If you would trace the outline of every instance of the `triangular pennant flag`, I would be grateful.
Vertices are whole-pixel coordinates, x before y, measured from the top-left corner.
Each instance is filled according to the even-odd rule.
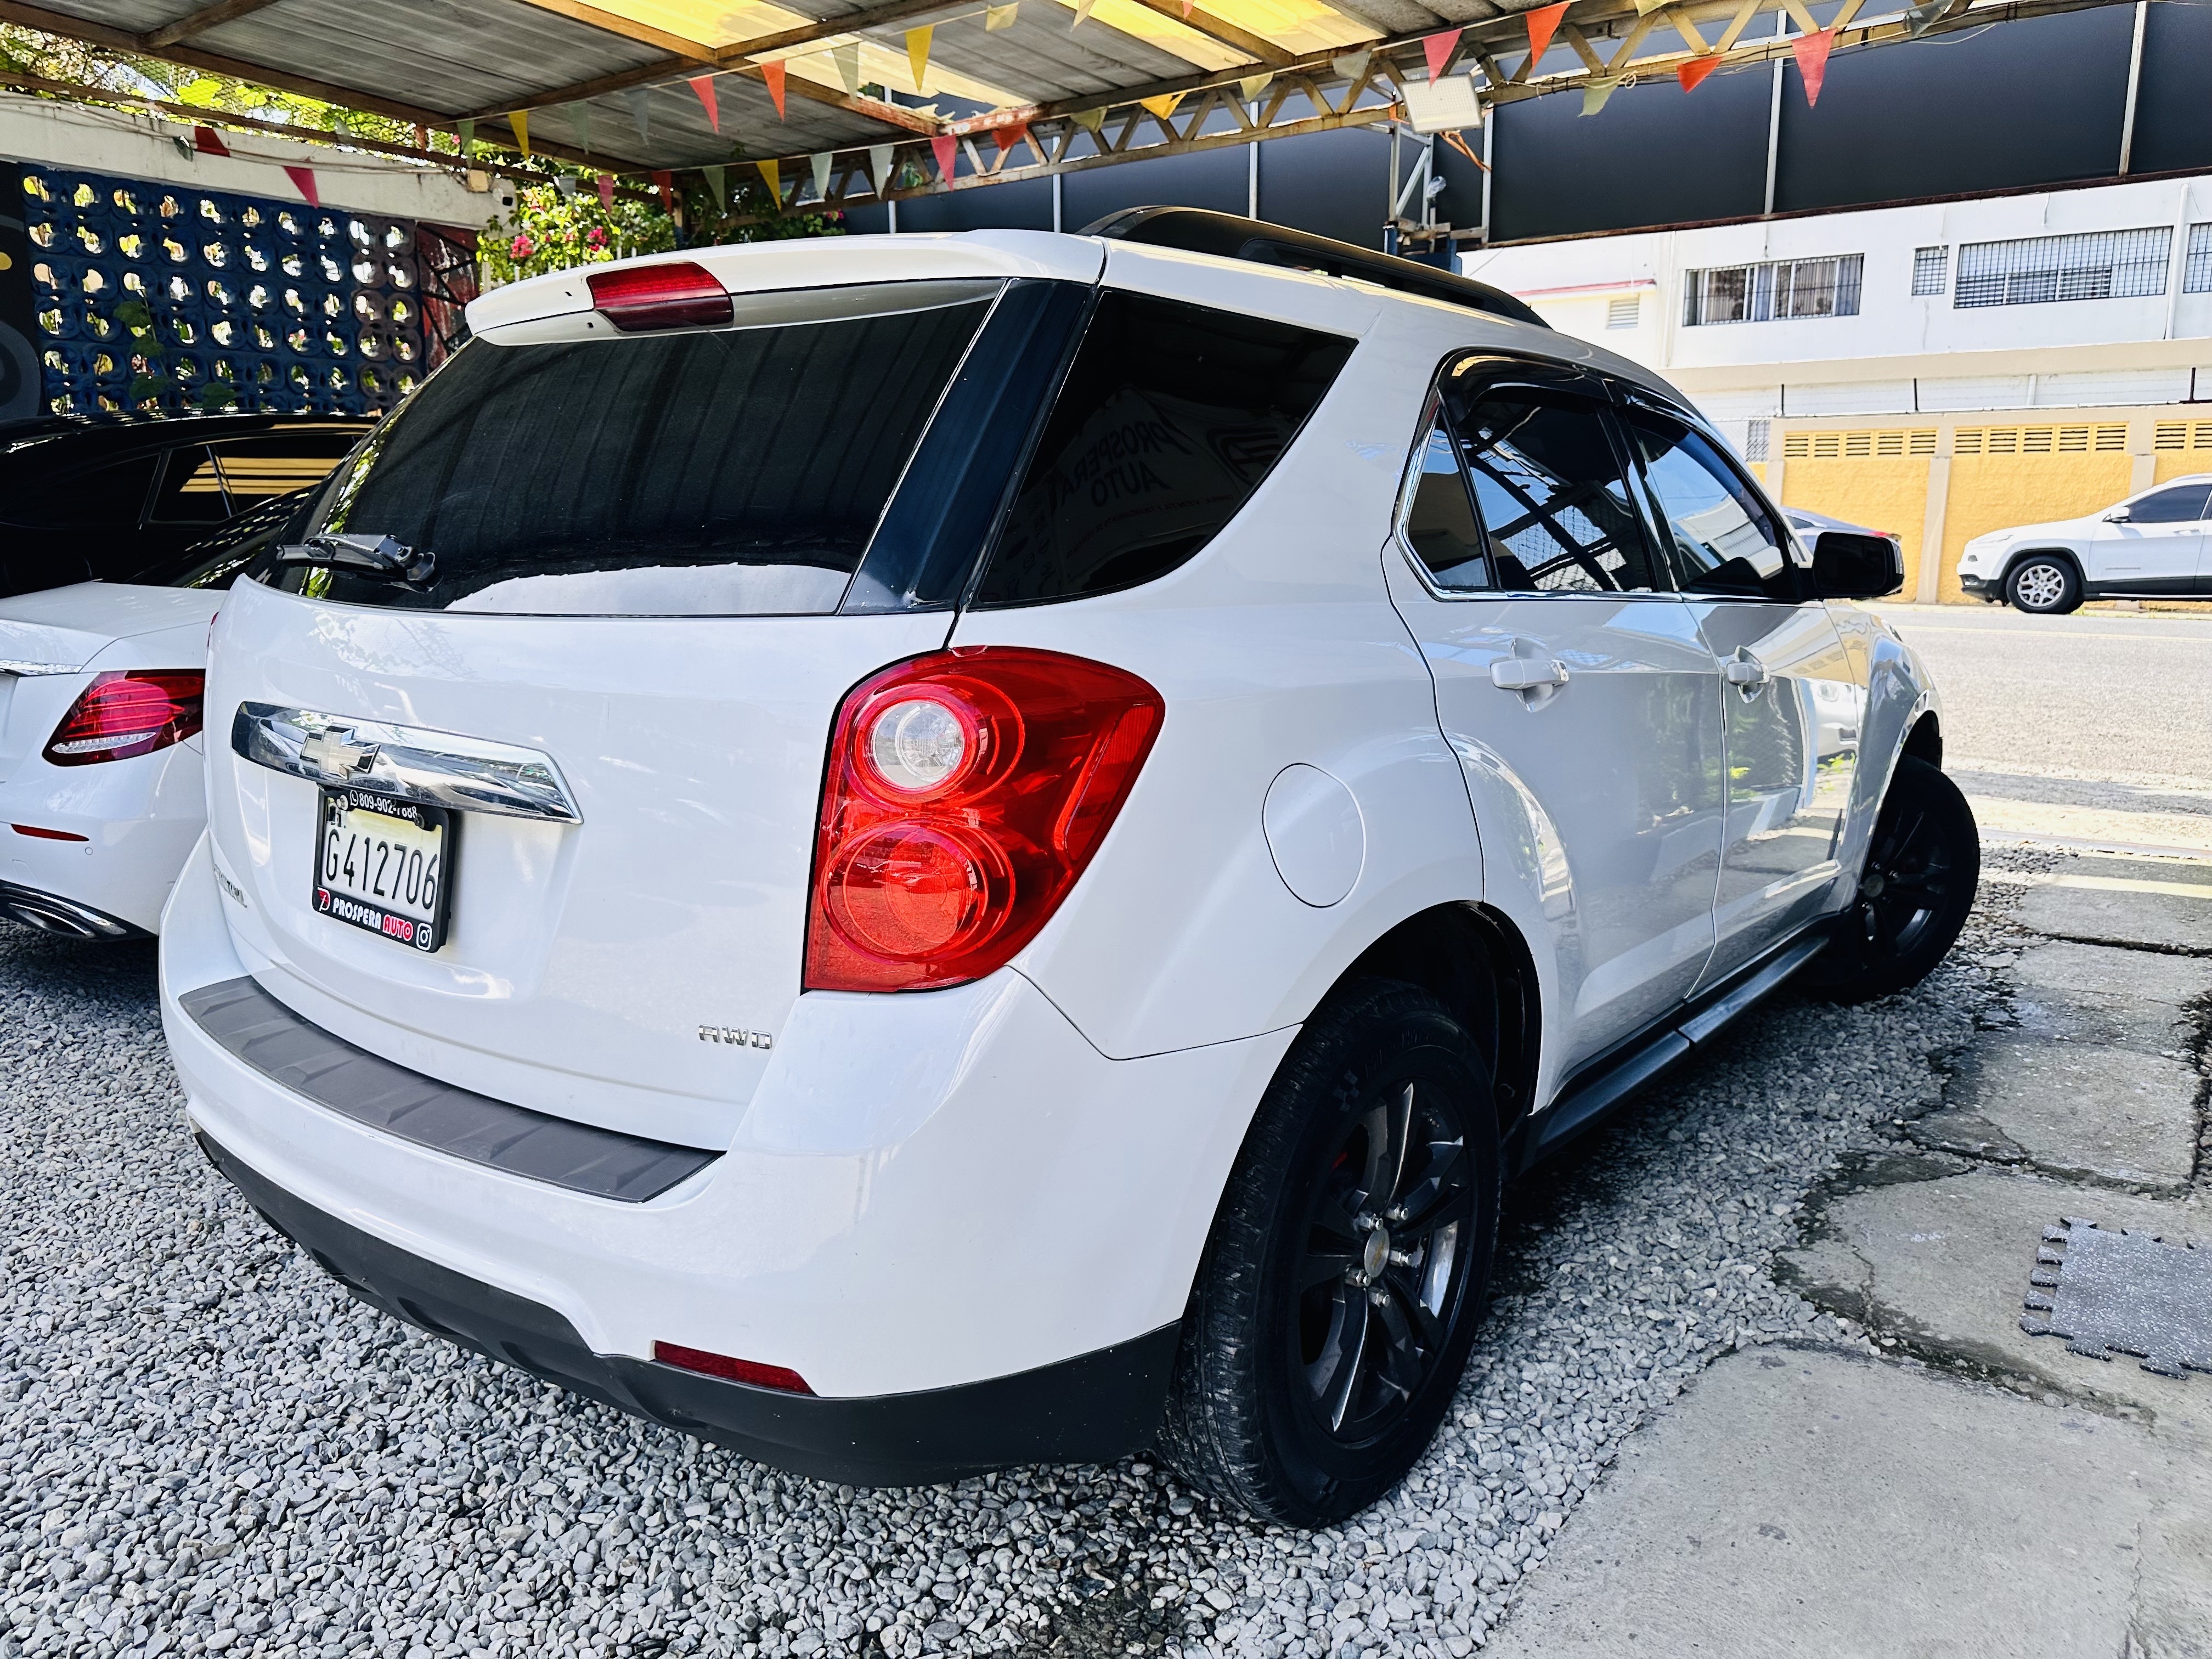
[[[1670,3],[1670,0],[1634,0],[1636,10],[1639,15],[1647,15]]]
[[[1423,38],[1422,44],[1431,81],[1440,80],[1447,70],[1462,32],[1459,27]]]
[[[1274,76],[1270,72],[1241,77],[1237,83],[1240,98],[1246,102],[1254,101],[1273,82]]]
[[[1569,0],[1558,0],[1553,3],[1534,9],[1522,14],[1528,33],[1532,64],[1540,60],[1548,49],[1557,28],[1568,9]]]
[[[1141,106],[1164,123],[1173,113],[1186,94],[1180,92],[1140,100]]]
[[[614,179],[611,174],[599,173],[596,180],[598,192],[604,211],[610,213],[613,211]]]
[[[882,144],[869,147],[869,175],[878,195],[890,188],[895,145]]]
[[[674,209],[674,199],[672,189],[672,174],[668,169],[653,170],[650,176],[661,198],[665,208],[672,213]]]
[[[1587,117],[1599,113],[1621,82],[1617,80],[1589,80],[1585,82],[1583,89],[1583,102],[1581,115]]]
[[[923,26],[907,30],[904,36],[912,76],[914,91],[918,94],[923,91],[934,26]]]
[[[817,201],[825,202],[829,199],[830,177],[833,162],[832,153],[822,152],[810,155],[810,166]]]
[[[1921,3],[1910,6],[1905,12],[1909,38],[1918,38],[1952,9],[1953,0],[1921,0]]]
[[[563,173],[555,175],[554,181],[556,192],[563,201],[572,200],[576,192],[576,181],[573,176]]]
[[[580,148],[587,155],[592,150],[592,134],[590,106],[584,101],[573,106]]]
[[[702,167],[710,195],[718,210],[727,204],[726,175],[726,166],[719,164],[708,164]]]
[[[769,191],[773,202],[779,210],[783,206],[780,161],[773,159],[757,161],[755,165]]]
[[[1692,91],[1719,66],[1720,58],[1717,54],[1694,58],[1679,65],[1676,71],[1678,81],[1685,93]]]
[[[1000,5],[988,5],[986,9],[986,31],[998,31],[1011,27],[1016,20],[1018,8],[1017,3]]]
[[[1792,51],[1802,79],[1808,107],[1815,106],[1825,80],[1825,70],[1836,32],[1830,28],[1799,36],[1792,42]]]
[[[507,119],[514,131],[519,149],[524,157],[532,156],[528,131],[528,116],[526,111],[516,111],[508,115]]]
[[[830,54],[841,86],[848,96],[858,95],[860,87],[860,42],[856,40],[832,47]]]
[[[1096,0],[1077,0],[1074,19],[1071,25],[1071,28],[1078,27],[1089,17]]]
[[[320,204],[319,193],[313,169],[307,166],[285,165],[283,170],[309,204],[319,209]]]
[[[1018,144],[1028,142],[1034,151],[1036,148],[1025,123],[1014,123],[991,130],[998,152],[1002,155],[1010,151]]]
[[[1078,125],[1095,136],[1101,132],[1107,112],[1103,106],[1074,112],[1072,118]]]
[[[1187,21],[1191,16],[1194,9],[1194,0],[1182,0],[1182,16]]]
[[[942,134],[931,137],[930,143],[937,163],[940,181],[950,186],[953,182],[959,143],[954,137]]]
[[[761,64],[760,68],[780,119],[786,118],[786,103],[787,65],[781,59]]]
[[[1331,59],[1332,66],[1337,74],[1350,81],[1357,82],[1364,75],[1373,56],[1372,51],[1359,51],[1337,56]]]
[[[626,96],[635,129],[641,144],[649,144],[650,92],[647,88],[629,89]]]
[[[708,74],[688,78],[688,82],[695,92],[703,107],[712,131],[720,133],[718,100],[713,76]]]
[[[476,121],[471,118],[465,118],[458,121],[456,125],[461,154],[465,159],[472,157],[475,146],[475,135]]]
[[[193,148],[199,153],[227,157],[231,154],[219,134],[210,126],[201,125],[193,127]]]

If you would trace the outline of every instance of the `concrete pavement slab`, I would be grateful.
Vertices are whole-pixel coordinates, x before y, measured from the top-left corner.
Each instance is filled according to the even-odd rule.
[[[2203,954],[2212,953],[2212,900],[2167,892],[2119,890],[2051,884],[2031,887],[2023,896],[2014,917],[2021,926],[2053,938],[2144,946],[2153,949]]]
[[[2010,966],[2014,1008],[2023,1032],[2056,1041],[2103,1042],[2170,1055],[2190,1048],[2196,1022],[2195,1006],[2212,999],[2212,959],[2066,941],[2051,941],[2025,950]]]
[[[2023,1038],[1984,1042],[1965,1058],[1946,1089],[1943,1108],[1909,1126],[1913,1139],[1943,1150],[2029,1163],[2053,1173],[2163,1192],[2182,1191],[2192,1178],[2197,1158],[2201,1079],[2191,1061],[2117,1046]]]
[[[1585,1503],[1493,1644],[1502,1659],[1912,1656],[1914,1659],[2209,1659],[2212,1644],[2212,1465],[2140,1425],[2033,1402],[1939,1373],[1821,1350],[1746,1350],[1714,1364],[1670,1413],[1626,1447],[1613,1474]]]
[[[1968,1168],[1959,1159],[1895,1158],[1857,1172],[1866,1185],[1815,1203],[1805,1245],[1778,1258],[1778,1276],[1817,1304],[1895,1338],[1916,1354],[2014,1385],[2064,1395],[2156,1423],[2163,1431],[2212,1452],[2212,1378],[2175,1380],[2145,1371],[2132,1359],[2110,1361],[2075,1354],[2056,1336],[2029,1336],[2020,1326],[2044,1230],[2069,1216],[2202,1243],[2212,1233],[2212,1206],[2197,1200],[2160,1200],[2082,1188],[2035,1176]]]

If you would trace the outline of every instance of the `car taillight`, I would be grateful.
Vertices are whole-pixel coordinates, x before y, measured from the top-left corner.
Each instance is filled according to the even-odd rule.
[[[714,275],[694,261],[673,261],[638,267],[587,273],[586,281],[596,308],[623,331],[728,323],[733,316],[731,297]]]
[[[76,699],[45,746],[43,758],[58,766],[81,765],[143,756],[186,739],[202,730],[204,677],[201,672],[118,671],[100,674]]]
[[[804,984],[810,990],[879,991],[940,987],[979,978],[1004,964],[1036,935],[1073,884],[1117,816],[1160,728],[1165,708],[1157,690],[1133,674],[1085,659],[1023,647],[981,647],[937,653],[891,667],[860,684],[842,702],[833,731],[817,842]]]

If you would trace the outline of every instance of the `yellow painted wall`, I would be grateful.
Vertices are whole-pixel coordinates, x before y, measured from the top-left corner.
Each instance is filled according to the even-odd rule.
[[[1894,532],[1901,540],[1905,566],[1904,593],[1911,595],[1917,584],[1929,480],[1929,458],[1905,455],[1856,459],[1790,458],[1784,464],[1784,503],[1840,519],[1880,532]]]
[[[2212,420],[2159,420],[2153,425],[2153,448],[2155,482],[2187,474],[2212,471]]]
[[[2133,458],[2126,453],[1959,454],[1953,461],[1944,527],[1941,601],[1955,603],[1966,598],[1956,577],[1957,562],[1966,541],[1984,533],[2014,526],[2085,516],[2129,495]]]

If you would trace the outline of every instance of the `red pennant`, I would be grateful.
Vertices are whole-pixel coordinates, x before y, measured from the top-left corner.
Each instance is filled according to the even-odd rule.
[[[1566,13],[1569,0],[1558,0],[1555,3],[1536,8],[1523,13],[1529,42],[1532,64],[1541,58],[1550,45],[1556,29]]]
[[[1678,66],[1676,72],[1679,82],[1685,93],[1693,91],[1719,66],[1720,58],[1717,55],[1694,58]]]
[[[1830,28],[1797,37],[1792,43],[1793,54],[1801,74],[1808,107],[1814,106],[1824,82],[1826,67],[1836,32]]]
[[[1423,38],[1422,43],[1431,82],[1439,80],[1443,75],[1462,33],[1459,27]]]
[[[313,168],[305,166],[285,165],[283,170],[311,206],[319,208],[319,198]]]
[[[785,118],[787,64],[781,59],[760,64],[762,73],[780,118]]]
[[[993,129],[993,136],[999,153],[1002,155],[1011,151],[1018,143],[1029,143],[1033,150],[1036,148],[1025,123],[1017,123]]]
[[[199,153],[227,157],[231,154],[221,137],[213,128],[204,125],[193,126],[194,148]]]
[[[672,191],[672,175],[671,170],[653,170],[651,177],[658,190],[665,209],[672,213],[674,210],[674,200]]]
[[[611,174],[602,173],[597,176],[596,183],[599,196],[605,211],[611,213],[613,207],[614,179]]]
[[[689,78],[689,82],[702,103],[708,119],[711,130],[719,134],[720,130],[718,103],[712,76],[701,76]]]
[[[958,149],[958,141],[949,134],[932,137],[930,143],[937,164],[940,180],[949,186],[952,184]]]

